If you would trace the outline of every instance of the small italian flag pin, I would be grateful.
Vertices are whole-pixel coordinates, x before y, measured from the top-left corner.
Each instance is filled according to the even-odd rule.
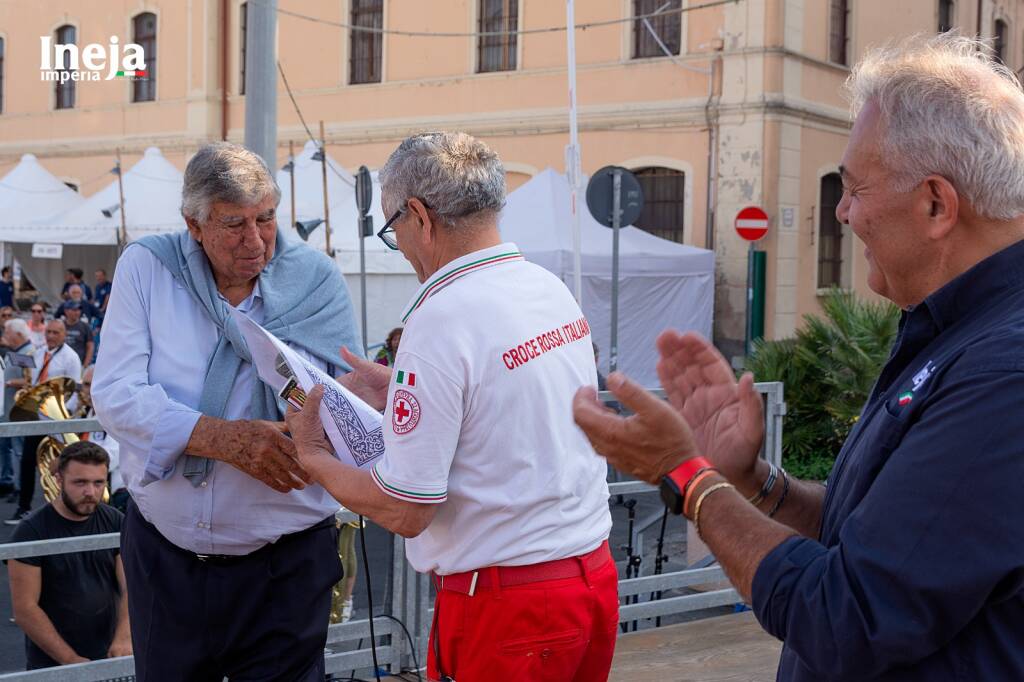
[[[912,392],[908,391],[899,395],[898,402],[899,406],[903,406],[908,404],[912,402],[913,396]]]
[[[410,387],[415,387],[416,383],[416,377],[415,373],[398,370],[396,374],[396,383],[402,385],[406,385]]]

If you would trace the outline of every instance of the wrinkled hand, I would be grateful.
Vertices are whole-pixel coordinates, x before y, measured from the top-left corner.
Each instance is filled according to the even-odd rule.
[[[286,422],[296,448],[296,455],[301,465],[309,470],[315,470],[317,461],[323,458],[333,458],[333,450],[326,436],[319,414],[319,410],[324,392],[324,387],[318,384],[314,386],[308,395],[302,409],[298,411],[290,406],[286,418]]]
[[[577,392],[573,401],[574,419],[587,436],[597,452],[607,458],[614,467],[647,482],[658,483],[663,476],[688,458],[699,454],[692,432],[677,410],[620,373],[615,371],[607,379],[607,386],[620,402],[636,414],[624,418],[600,403],[594,387],[584,387]]]
[[[341,357],[352,367],[353,371],[338,378],[338,382],[376,410],[383,411],[386,404],[387,396],[392,374],[391,368],[359,357],[351,353],[346,347],[341,347]]]
[[[238,420],[222,422],[219,449],[226,462],[281,493],[302,489],[313,480],[295,459],[295,445],[285,434],[287,428],[283,422]]]
[[[122,638],[116,637],[111,644],[107,653],[108,658],[116,658],[126,656],[131,656],[133,652],[132,644],[130,636]]]
[[[737,383],[733,372],[723,356],[705,339],[694,333],[681,334],[674,331],[665,331],[658,337],[657,344],[661,357],[657,366],[658,375],[671,405],[681,413],[693,431],[699,455],[705,456],[731,481],[739,483],[753,478],[758,455],[764,436],[763,403],[754,388],[753,376],[747,372]]]

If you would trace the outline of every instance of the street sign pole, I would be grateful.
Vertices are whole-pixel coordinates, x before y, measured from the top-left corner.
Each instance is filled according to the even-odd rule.
[[[764,301],[764,259],[755,248],[755,242],[765,237],[769,228],[768,214],[759,206],[748,206],[739,211],[734,222],[735,229],[740,238],[749,242],[746,293],[746,307],[744,341],[744,354],[749,356],[753,339],[763,337]],[[759,306],[755,311],[755,298]]]
[[[748,262],[746,292],[746,309],[745,332],[744,355],[750,356],[752,335],[752,323],[753,317],[752,312],[753,300],[754,242],[750,240],[748,251]]]
[[[609,368],[612,373],[617,369],[618,345],[618,308],[619,286],[619,236],[621,225],[621,192],[622,174],[621,169],[616,168],[613,175],[612,218],[613,243],[612,256],[612,284],[611,307],[611,330]]]
[[[363,352],[364,358],[368,352],[366,267],[365,262],[365,239],[372,234],[372,217],[369,213],[372,201],[372,180],[369,169],[364,165],[359,168],[356,185],[356,195],[359,217],[357,222],[360,257],[360,275],[361,313]]]

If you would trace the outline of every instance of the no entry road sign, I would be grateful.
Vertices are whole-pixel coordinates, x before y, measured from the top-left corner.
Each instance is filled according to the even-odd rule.
[[[757,241],[763,238],[767,234],[769,224],[768,215],[762,208],[754,206],[750,206],[742,209],[737,215],[735,221],[735,227],[736,231],[741,238],[748,241]]]

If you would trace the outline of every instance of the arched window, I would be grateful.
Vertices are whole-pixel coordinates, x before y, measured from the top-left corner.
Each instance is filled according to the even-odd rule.
[[[55,67],[58,74],[55,84],[55,109],[69,109],[75,107],[75,81],[70,78],[70,73],[65,76],[65,72],[71,72],[72,60],[72,49],[60,49],[60,45],[76,45],[76,28],[70,25],[65,25],[58,28],[55,33],[56,55]]]
[[[685,173],[679,170],[663,167],[649,167],[633,170],[643,191],[643,208],[635,226],[656,236],[680,243],[684,243]]]
[[[953,25],[953,0],[939,0],[938,27],[938,32],[946,32],[952,29]]]
[[[848,47],[849,41],[849,13],[848,0],[831,0],[830,7],[829,50],[829,60],[834,63],[844,65],[849,63]]]
[[[157,19],[155,14],[146,12],[138,15],[133,20],[133,42],[142,47],[146,66],[145,70],[146,75],[142,77],[134,76],[132,102],[154,101],[156,93],[157,39]]]
[[[993,48],[995,55],[1001,62],[1006,63],[1008,45],[1007,44],[1008,27],[1005,21],[1000,19],[995,21],[994,30],[994,41]]]
[[[820,191],[820,204],[818,234],[818,288],[839,287],[844,286],[843,227],[836,216],[836,210],[841,200],[843,192],[841,176],[837,173],[829,173],[821,178]]]

